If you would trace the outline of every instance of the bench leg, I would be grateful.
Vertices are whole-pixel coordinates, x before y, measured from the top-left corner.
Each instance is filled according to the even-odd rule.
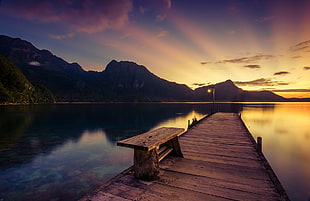
[[[135,177],[140,179],[149,181],[158,179],[159,177],[159,169],[160,171],[158,157],[156,150],[157,149],[155,149],[148,151],[139,150],[135,149],[134,152],[134,171]]]
[[[174,156],[181,157],[183,157],[183,156],[179,142],[178,137],[176,137],[167,142],[167,145],[173,148],[173,151],[170,153]]]

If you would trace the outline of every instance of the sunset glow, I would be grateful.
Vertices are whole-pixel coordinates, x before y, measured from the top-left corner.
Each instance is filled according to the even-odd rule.
[[[192,88],[204,85],[213,84],[230,79],[238,86],[245,90],[270,90],[284,97],[310,98],[310,1],[306,0],[291,1],[239,0],[206,1],[164,0],[126,0],[106,1],[99,0],[63,1],[31,0],[27,1],[19,0],[1,0],[0,5],[0,34],[25,39],[41,49],[46,49],[70,62],[77,62],[86,70],[102,71],[111,60],[129,60],[145,66],[153,73],[164,79],[175,82],[185,84]]]

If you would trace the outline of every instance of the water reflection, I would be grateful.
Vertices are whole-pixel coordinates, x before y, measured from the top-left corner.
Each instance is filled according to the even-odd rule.
[[[187,127],[187,121],[194,117],[199,118],[211,111],[212,103],[160,103],[118,104],[112,103],[110,104],[75,104],[53,105],[5,106],[0,106],[0,200],[75,200],[96,188],[114,175],[120,172],[132,164],[132,150],[115,146],[116,141],[142,133],[155,128],[164,126]],[[242,116],[254,136],[263,136],[263,149],[265,154],[292,200],[305,200],[310,197],[309,191],[310,187],[310,131],[308,125],[310,121],[310,104],[269,103],[265,104],[257,103],[216,103],[216,110],[222,112],[242,112]]]
[[[78,140],[70,140],[56,149],[47,154],[42,154],[38,155],[31,162],[15,167],[3,170],[0,175],[0,199],[2,196],[6,200],[60,200],[77,200],[83,194],[98,187],[114,175],[122,171],[126,167],[130,166],[131,162],[131,153],[121,149],[116,149],[114,145],[107,140],[106,135],[102,130],[95,131],[85,131]]]
[[[309,190],[310,188],[310,141],[309,137],[310,129],[309,125],[310,119],[310,103],[280,103],[275,105],[267,110],[263,104],[257,108],[248,105],[243,107],[242,116],[251,132],[255,137],[259,136],[263,136],[263,150],[265,155],[287,191],[291,200],[307,200],[310,196]]]
[[[208,108],[201,107],[194,104],[94,104],[75,104],[71,105],[55,105],[1,106],[0,122],[0,167],[4,167],[29,161],[37,154],[50,152],[58,146],[71,140],[75,141],[78,140],[85,130],[95,130],[102,129],[106,134],[108,140],[114,143],[119,140],[150,130],[165,121],[176,117],[183,117],[180,121],[184,119],[184,116],[189,119],[194,118],[189,116],[193,110],[198,111],[192,115],[201,116],[198,114],[204,114]],[[183,121],[186,124],[188,120]]]
[[[168,103],[122,104],[75,104],[53,105],[34,105],[0,106],[0,151],[0,167],[8,167],[11,165],[27,162],[40,153],[47,153],[70,140],[78,140],[85,130],[96,130],[101,129],[106,133],[107,139],[113,143],[119,140],[133,136],[164,125],[171,126],[186,127],[188,120],[194,117],[199,118],[203,115],[211,112],[211,104],[179,103],[178,104]],[[240,110],[241,106],[233,104],[218,104],[219,111],[225,111]]]
[[[49,200],[53,199],[60,200],[76,200],[87,192],[96,188],[114,175],[120,172],[132,164],[132,152],[125,148],[115,146],[116,141],[162,126],[172,126],[187,127],[187,121],[195,116],[198,118],[210,110],[209,104],[79,104],[71,105],[47,105],[25,106],[1,106],[0,119],[4,120],[0,127],[1,138],[0,143],[0,200]]]

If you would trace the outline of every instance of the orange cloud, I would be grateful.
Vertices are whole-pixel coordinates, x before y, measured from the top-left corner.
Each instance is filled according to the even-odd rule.
[[[306,40],[308,41],[304,41],[299,43],[295,45],[290,48],[291,51],[309,51],[310,49],[310,40]]]
[[[73,33],[67,33],[69,34],[59,35],[49,34],[50,38],[58,40],[67,39],[65,38],[70,38],[74,37],[75,34]]]
[[[247,63],[256,62],[262,60],[266,60],[276,57],[272,55],[265,55],[259,54],[261,55],[257,55],[248,57],[244,57],[233,59],[228,59],[219,61],[216,63]]]
[[[286,82],[276,81],[271,80],[273,79],[267,78],[261,78],[259,79],[258,79],[250,81],[234,81],[235,84],[239,86],[275,86],[284,85],[288,85],[290,84]]]
[[[164,30],[162,30],[155,36],[159,37],[163,37],[167,35],[168,35],[168,31]]]

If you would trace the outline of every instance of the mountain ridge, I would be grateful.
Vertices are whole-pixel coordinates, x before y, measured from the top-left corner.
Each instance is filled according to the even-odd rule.
[[[12,38],[4,35],[0,35],[0,53],[7,58],[12,62],[19,65],[18,67],[22,68],[26,65],[35,66],[40,67],[38,66],[48,67],[52,66],[54,70],[64,70],[68,69],[78,71],[84,71],[80,65],[76,63],[69,63],[61,58],[54,55],[49,51],[45,49],[40,50],[31,43],[25,40],[18,38]]]
[[[195,101],[199,102],[206,101],[212,101],[213,98],[211,94],[206,92],[208,88],[215,88],[215,101],[286,101],[286,99],[271,92],[253,92],[245,91],[239,88],[230,80],[212,85],[201,87],[194,90],[183,84],[168,81],[159,77],[148,70],[145,66],[136,64],[135,62],[127,61],[120,61],[112,60],[103,71],[99,72],[91,71],[85,71],[78,63],[69,63],[61,58],[54,55],[47,50],[40,50],[27,41],[17,38],[0,35],[0,54],[2,54],[17,66],[18,66],[29,81],[33,83],[38,83],[44,86],[54,94],[58,102],[72,102],[81,101],[104,102],[121,102],[177,101]]]

